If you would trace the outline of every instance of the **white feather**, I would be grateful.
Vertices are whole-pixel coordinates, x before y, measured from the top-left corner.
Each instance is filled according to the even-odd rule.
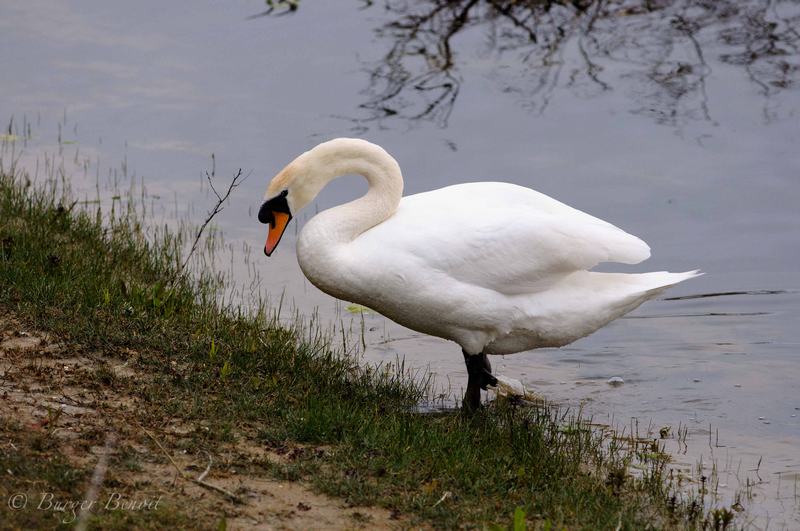
[[[560,346],[584,337],[678,282],[697,276],[699,272],[626,274],[588,271],[601,262],[637,263],[650,257],[650,249],[643,241],[606,222],[526,187],[496,182],[461,184],[402,198],[400,167],[383,149],[360,139],[335,139],[301,155],[274,180],[267,195],[287,186],[289,202],[298,208],[309,201],[307,190],[321,190],[330,179],[353,172],[366,176],[371,188],[364,197],[324,212],[309,220],[298,241],[298,261],[309,280],[330,295],[370,307],[411,329],[455,341],[468,353],[506,354],[547,346]],[[292,199],[294,193],[303,198],[300,204]]]

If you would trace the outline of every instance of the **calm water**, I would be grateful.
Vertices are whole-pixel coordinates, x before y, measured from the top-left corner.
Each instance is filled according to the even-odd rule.
[[[599,7],[588,1],[586,10],[543,5],[532,11],[519,2],[498,14],[481,1],[445,2],[303,2],[295,13],[248,18],[265,10],[263,2],[126,2],[30,0],[0,5],[0,119],[14,119],[14,132],[31,123],[32,139],[4,145],[7,162],[11,147],[28,168],[59,152],[81,195],[144,181],[155,220],[187,217],[199,223],[210,200],[201,178],[215,152],[217,176],[224,180],[239,167],[252,173],[217,220],[234,252],[224,260],[244,287],[259,274],[258,294],[278,298],[282,292],[304,314],[318,308],[323,322],[351,321],[345,306],[318,292],[301,277],[289,238],[269,261],[258,253],[265,231],[254,218],[268,179],[301,151],[334,136],[363,136],[386,147],[401,162],[408,194],[466,181],[503,180],[529,186],[635,233],[651,245],[654,255],[645,265],[605,268],[628,271],[704,269],[706,276],[687,282],[591,336],[562,349],[524,353],[495,360],[496,372],[517,378],[553,400],[583,407],[598,421],[628,427],[637,418],[640,434],[667,425],[690,429],[686,445],[667,439],[678,466],[697,478],[696,464],[701,458],[708,476],[716,462],[720,503],[729,505],[740,490],[746,511],[741,518],[759,528],[800,527],[800,214],[800,55],[800,3],[790,2],[670,2],[650,13],[633,1]],[[458,346],[401,328],[378,315],[365,315],[366,360],[387,363],[405,357],[405,365],[433,372],[441,392],[458,394],[466,376]],[[365,185],[349,176],[323,191],[316,208],[323,209],[363,193]],[[613,375],[626,382],[615,389],[605,383]],[[245,244],[256,249],[245,264]]]

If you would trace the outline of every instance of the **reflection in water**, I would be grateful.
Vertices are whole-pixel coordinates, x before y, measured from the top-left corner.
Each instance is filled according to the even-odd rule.
[[[252,19],[272,15],[283,15],[295,12],[299,6],[300,0],[265,0],[266,6],[266,10],[263,11],[250,17]]]
[[[747,291],[733,291],[709,293],[694,294],[681,296],[669,297],[662,299],[666,301],[686,300],[704,298],[727,296],[748,295],[774,295],[790,293],[796,293],[792,290],[749,290]]]
[[[412,2],[405,0],[384,0],[383,6],[390,20],[375,31],[379,36],[392,44],[379,61],[367,65],[369,84],[364,92],[367,100],[360,106],[369,113],[356,121],[362,123],[393,118],[432,121],[444,128],[456,101],[462,79],[458,69],[468,66],[454,44],[460,34],[479,29],[485,34],[483,55],[492,56],[498,71],[492,75],[503,83],[505,92],[515,94],[525,107],[543,113],[557,88],[567,88],[586,98],[614,89],[616,76],[638,79],[638,91],[632,95],[633,112],[652,116],[658,123],[676,126],[687,120],[703,120],[715,124],[706,85],[714,63],[742,68],[764,98],[764,121],[776,118],[768,100],[777,92],[792,85],[800,68],[795,59],[800,43],[800,5],[790,0],[650,0],[626,1],[580,0],[431,0]],[[269,1],[264,15],[293,13],[300,3],[296,1]],[[506,74],[507,66],[523,67]],[[365,1],[365,8],[377,2]]]

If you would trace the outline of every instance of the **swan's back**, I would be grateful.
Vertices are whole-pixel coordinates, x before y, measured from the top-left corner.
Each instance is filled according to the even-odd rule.
[[[355,239],[354,247],[365,256],[379,254],[399,260],[412,259],[416,267],[447,275],[458,281],[507,294],[517,294],[540,290],[559,278],[572,272],[589,269],[601,262],[637,263],[649,257],[649,247],[641,240],[608,223],[528,188],[506,183],[482,182],[456,185],[403,198],[396,213],[390,218]]]

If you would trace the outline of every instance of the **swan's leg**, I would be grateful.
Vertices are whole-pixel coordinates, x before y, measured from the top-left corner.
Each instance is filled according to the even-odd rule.
[[[468,374],[468,382],[467,387],[463,401],[463,406],[466,411],[475,411],[480,407],[481,389],[486,390],[488,385],[497,385],[497,380],[491,373],[491,367],[487,355],[483,353],[475,355],[471,355],[462,350]]]

